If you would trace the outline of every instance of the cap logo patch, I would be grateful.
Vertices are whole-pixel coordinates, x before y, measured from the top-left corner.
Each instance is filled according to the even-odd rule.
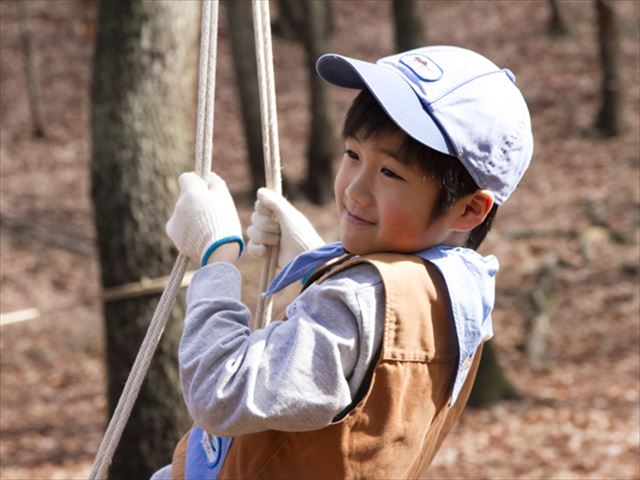
[[[413,54],[405,55],[400,60],[400,62],[410,69],[414,74],[424,81],[428,81],[432,82],[438,80],[442,77],[443,73],[442,69],[433,61],[428,57],[423,54]]]

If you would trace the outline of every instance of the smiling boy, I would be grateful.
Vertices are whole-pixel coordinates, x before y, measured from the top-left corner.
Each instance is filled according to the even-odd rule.
[[[361,89],[347,114],[343,130],[345,149],[334,186],[342,241],[325,245],[308,220],[282,197],[261,188],[248,232],[250,252],[263,256],[267,245],[280,245],[279,265],[283,268],[266,293],[271,294],[302,278],[304,289],[287,308],[284,317],[255,332],[248,331],[250,312],[240,301],[241,276],[234,264],[242,250],[241,230],[235,207],[224,182],[212,173],[209,186],[192,173],[180,176],[181,194],[166,229],[180,251],[201,261],[203,267],[194,277],[188,292],[188,310],[179,354],[182,386],[187,405],[197,425],[177,447],[173,464],[154,476],[180,478],[414,478],[426,469],[465,405],[475,375],[483,342],[493,335],[491,320],[497,259],[474,252],[489,231],[498,206],[512,193],[530,162],[533,146],[529,114],[512,74],[474,52],[454,47],[427,47],[381,59],[375,64],[335,55],[324,55],[317,63],[320,76],[342,87]]]
[[[335,181],[335,194],[340,221],[341,242],[348,252],[361,255],[378,252],[412,253],[436,245],[464,245],[469,231],[482,222],[493,205],[493,194],[487,190],[478,190],[439,216],[435,207],[440,191],[439,180],[428,176],[417,163],[408,165],[402,158],[401,146],[405,137],[400,131],[380,133],[373,138],[360,138],[357,133],[345,139],[346,148],[341,166]]]

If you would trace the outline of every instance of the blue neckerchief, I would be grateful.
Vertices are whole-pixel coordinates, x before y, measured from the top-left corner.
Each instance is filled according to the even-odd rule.
[[[412,254],[432,263],[443,276],[448,290],[460,353],[458,369],[455,380],[450,405],[455,402],[467,377],[472,358],[481,342],[493,336],[491,313],[494,305],[495,283],[495,275],[499,267],[496,259],[492,256],[484,257],[471,249],[439,245]],[[340,242],[334,242],[313,250],[302,253],[289,263],[276,277],[263,295],[270,296],[296,281],[306,278],[325,263],[347,253]]]
[[[263,296],[270,296],[296,281],[309,276],[317,269],[328,261],[338,257],[347,253],[340,242],[334,242],[322,246],[316,249],[307,251],[299,255],[283,268],[283,270],[274,278],[269,287],[263,294]]]

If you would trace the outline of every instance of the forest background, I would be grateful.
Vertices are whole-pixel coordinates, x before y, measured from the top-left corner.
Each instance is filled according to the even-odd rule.
[[[420,5],[429,44],[452,44],[477,50],[514,72],[531,110],[536,144],[535,158],[517,194],[502,208],[493,231],[480,250],[500,257],[494,343],[505,372],[519,394],[518,398],[481,409],[468,409],[428,471],[432,478],[638,478],[640,474],[640,326],[639,322],[640,162],[639,124],[640,112],[640,2],[612,1],[618,14],[625,128],[621,135],[606,138],[593,128],[600,106],[600,70],[594,1],[557,1],[569,32],[562,37],[549,34],[549,7],[546,1],[426,1]],[[90,183],[91,139],[89,113],[96,21],[96,2],[78,0],[26,1],[40,95],[43,137],[35,139],[28,105],[17,1],[0,1],[0,313],[37,309],[34,320],[2,325],[0,333],[0,479],[81,478],[87,475],[105,427],[107,407],[101,290]],[[228,180],[246,226],[253,195],[234,78],[228,27],[222,10],[216,108],[214,167]],[[302,48],[290,39],[274,38],[274,55],[284,173],[292,184],[303,181],[309,124],[307,71]],[[334,29],[329,50],[371,61],[394,51],[390,1],[333,2]],[[337,237],[331,205],[317,206],[297,197],[296,202],[329,240]],[[543,356],[533,363],[527,345],[532,329],[542,318],[549,323]],[[241,262],[247,303],[255,303],[259,263],[247,258]],[[340,120],[353,93],[335,88],[330,92],[334,119]]]

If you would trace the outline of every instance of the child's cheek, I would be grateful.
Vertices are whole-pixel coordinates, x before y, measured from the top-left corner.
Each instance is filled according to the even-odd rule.
[[[385,218],[385,232],[390,235],[400,237],[406,234],[407,227],[411,227],[406,223],[410,221],[407,217],[405,208],[404,210],[400,204],[393,204],[388,206],[384,214]]]

